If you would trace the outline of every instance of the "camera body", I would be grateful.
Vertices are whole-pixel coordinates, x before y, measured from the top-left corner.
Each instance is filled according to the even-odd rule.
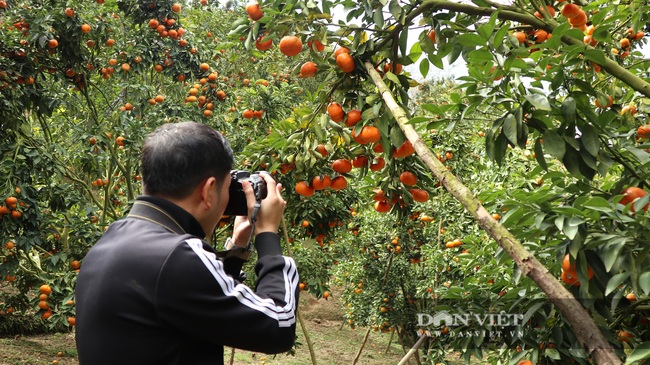
[[[224,213],[224,215],[247,216],[248,212],[246,197],[242,185],[242,181],[249,181],[254,192],[257,202],[267,197],[267,188],[266,181],[259,175],[268,172],[261,171],[251,172],[243,170],[232,170],[230,173],[231,177],[231,181],[229,189],[229,201]]]

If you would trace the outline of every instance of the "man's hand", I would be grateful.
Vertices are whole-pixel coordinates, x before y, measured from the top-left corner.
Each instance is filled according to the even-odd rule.
[[[260,176],[266,181],[267,189],[267,197],[262,200],[255,225],[255,234],[266,232],[272,232],[277,233],[283,214],[286,202],[281,195],[282,185],[277,183],[268,173],[261,173]],[[242,184],[247,201],[248,209],[248,217],[252,217],[255,201],[256,201],[253,189],[248,181],[243,181]]]
[[[234,222],[233,235],[232,239],[236,247],[237,246],[244,247],[247,245],[250,235],[252,227],[251,223],[248,218],[249,217],[243,216],[237,216]]]

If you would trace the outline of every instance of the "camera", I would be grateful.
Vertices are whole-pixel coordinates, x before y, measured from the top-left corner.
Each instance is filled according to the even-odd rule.
[[[224,215],[247,216],[248,212],[246,197],[242,185],[242,181],[249,181],[254,192],[256,200],[259,201],[267,197],[267,188],[266,181],[259,175],[268,172],[258,171],[252,173],[242,170],[234,170],[230,172],[231,177],[231,181],[229,189],[229,201],[224,213]]]

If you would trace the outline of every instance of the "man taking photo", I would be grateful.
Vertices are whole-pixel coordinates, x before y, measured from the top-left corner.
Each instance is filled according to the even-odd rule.
[[[228,204],[233,154],[229,144],[220,133],[203,124],[184,122],[162,125],[147,137],[142,148],[141,161],[143,195],[137,198],[128,216],[112,224],[86,256],[76,284],[76,341],[81,365],[122,364],[223,364],[223,347],[228,346],[257,352],[276,353],[288,351],[294,344],[299,279],[294,259],[283,256],[277,232],[286,203],[281,196],[281,187],[267,174],[260,174],[266,184],[267,195],[256,208],[256,194],[248,181],[241,181],[249,217],[256,215],[254,228],[250,218],[237,216],[232,237],[226,244],[227,251],[217,252],[204,240],[212,235]],[[254,290],[242,284],[241,267],[251,254],[246,248],[251,233],[255,234],[254,246],[258,255],[255,271],[257,279]]]

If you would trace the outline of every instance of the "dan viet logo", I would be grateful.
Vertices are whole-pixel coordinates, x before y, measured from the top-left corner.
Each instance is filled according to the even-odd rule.
[[[465,313],[457,314],[446,311],[442,311],[432,314],[418,313],[417,315],[418,327],[432,331],[433,335],[449,334],[450,336],[463,337],[483,336],[494,337],[510,336],[511,337],[523,337],[523,331],[521,327],[524,316],[523,314],[513,314],[504,312],[496,313]],[[455,327],[458,327],[453,331],[449,331]]]

